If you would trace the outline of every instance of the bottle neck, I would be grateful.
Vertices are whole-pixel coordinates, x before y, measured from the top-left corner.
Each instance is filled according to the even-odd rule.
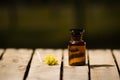
[[[71,40],[80,41],[82,41],[82,35],[72,35],[71,38]]]

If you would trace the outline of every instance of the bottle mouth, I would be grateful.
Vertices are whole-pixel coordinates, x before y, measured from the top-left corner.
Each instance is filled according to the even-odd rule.
[[[84,29],[83,28],[75,29],[77,28],[73,29],[70,29],[72,35],[81,35],[84,31]]]

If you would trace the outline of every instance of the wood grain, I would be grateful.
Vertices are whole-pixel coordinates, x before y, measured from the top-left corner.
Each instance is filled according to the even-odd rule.
[[[60,78],[60,71],[61,65],[62,51],[61,49],[54,50],[52,49],[36,49],[36,51],[35,51],[31,65],[30,71],[28,76],[27,80],[59,80]],[[50,53],[55,54],[56,54],[59,62],[59,64],[57,65],[50,66],[45,63],[45,56],[49,54],[52,54]]]
[[[114,59],[110,50],[89,50],[89,56],[90,68],[90,72],[91,80],[119,80],[119,76],[116,65],[115,64]]]
[[[4,54],[2,60],[0,62],[0,80],[23,80],[27,65],[30,59],[32,52],[32,50],[26,49],[7,49]]]

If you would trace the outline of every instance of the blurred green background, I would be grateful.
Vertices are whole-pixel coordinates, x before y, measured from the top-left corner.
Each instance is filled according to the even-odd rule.
[[[67,48],[68,42],[70,38],[70,36],[69,29],[73,28],[77,27],[76,28],[80,27],[84,28],[86,32],[84,34],[84,39],[87,43],[87,48],[120,48],[120,37],[119,39],[120,33],[120,1],[118,0],[0,0],[0,47],[3,48],[13,47],[18,48]]]

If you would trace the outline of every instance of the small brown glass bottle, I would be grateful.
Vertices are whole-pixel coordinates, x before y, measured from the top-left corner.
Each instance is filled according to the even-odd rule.
[[[69,61],[69,65],[74,66],[86,65],[85,64],[85,58],[86,44],[82,39],[83,34],[84,30],[82,29],[73,29],[69,30],[71,31],[71,40],[69,42],[68,49]]]

